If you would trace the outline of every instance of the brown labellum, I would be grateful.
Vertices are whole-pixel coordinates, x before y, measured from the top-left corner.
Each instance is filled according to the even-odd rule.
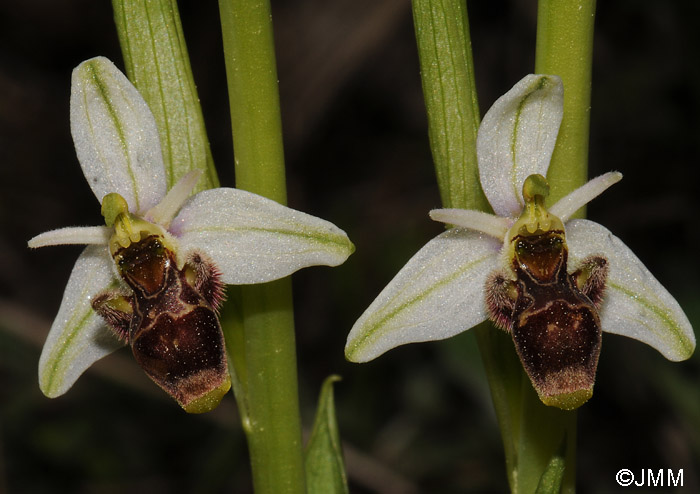
[[[230,387],[223,335],[216,312],[222,298],[223,287],[215,266],[197,254],[187,259],[182,269],[178,268],[174,252],[167,248],[159,235],[149,235],[139,241],[118,249],[112,253],[120,275],[132,292],[128,294],[107,291],[93,301],[93,309],[104,318],[120,337],[129,343],[136,360],[151,379],[175,399],[188,413],[199,413],[215,408]]]
[[[490,317],[499,327],[511,332],[517,353],[543,403],[565,409],[576,409],[591,397],[601,345],[601,329],[598,311],[602,298],[607,274],[607,260],[595,256],[586,259],[578,270],[570,274],[567,270],[568,253],[563,230],[536,231],[532,234],[523,229],[511,241],[513,248],[512,269],[515,276],[514,280],[500,273],[491,276],[487,283],[487,305]]]

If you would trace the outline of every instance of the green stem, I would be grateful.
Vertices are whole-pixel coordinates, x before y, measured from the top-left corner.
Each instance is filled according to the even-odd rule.
[[[305,484],[298,393],[294,328],[290,278],[270,283],[241,287],[241,306],[245,349],[234,350],[234,360],[237,352],[243,352],[246,369],[238,375],[248,381],[241,386],[246,395],[247,419],[244,423],[249,445],[254,486],[257,494],[305,493]],[[286,200],[286,191],[276,67],[269,2],[265,0],[219,0],[223,36],[236,166],[236,187],[263,195],[284,204]]]
[[[538,7],[538,22],[535,69],[536,73],[555,74],[561,77],[564,85],[564,115],[548,174],[548,180],[552,190],[549,200],[553,203],[587,181],[590,110],[595,0],[540,0]],[[576,413],[560,411],[543,406],[536,397],[525,395],[523,410],[531,409],[540,420],[528,423],[528,428],[522,433],[526,443],[528,435],[537,438],[537,431],[542,431],[542,424],[552,433],[539,442],[539,451],[532,455],[522,456],[536,462],[533,468],[544,470],[562,440],[566,440],[565,467],[561,493],[575,493],[576,431]],[[529,477],[528,488],[536,488],[535,478]],[[580,211],[578,216],[583,216],[585,211]],[[547,421],[539,425],[543,419]]]
[[[587,179],[591,86],[593,38],[595,11],[595,0],[540,0],[538,8],[538,21],[535,68],[536,73],[560,75],[564,86],[564,115],[547,178],[551,187],[551,193],[547,201],[553,203],[571,191],[585,183]]]
[[[239,188],[263,195],[282,204],[286,204],[286,189],[280,106],[270,7],[268,0],[219,0],[222,26],[236,166],[236,184]]]

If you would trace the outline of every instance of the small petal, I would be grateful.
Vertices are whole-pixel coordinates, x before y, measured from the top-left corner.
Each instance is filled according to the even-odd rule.
[[[505,237],[505,235],[512,225],[512,221],[506,218],[489,214],[481,211],[460,209],[436,209],[429,212],[429,216],[436,221],[481,232],[501,240]]]
[[[567,225],[566,235],[573,267],[585,257],[595,254],[605,256],[609,262],[609,271],[603,306],[600,313],[602,329],[607,332],[627,336],[649,344],[670,360],[676,361],[685,360],[691,356],[695,347],[695,337],[689,321],[675,299],[655,278],[627,246],[619,239],[599,224],[586,220],[572,220]]]
[[[355,249],[344,232],[331,223],[316,217],[291,209],[264,197],[238,189],[219,188],[200,192],[189,200],[171,224],[170,232],[180,239],[181,248],[185,253],[194,250],[202,251],[213,260],[222,274],[222,281],[228,284],[243,284],[260,283],[282,278],[304,267],[315,265],[336,266],[343,263]]]
[[[165,227],[169,226],[171,222],[188,198],[202,175],[202,170],[197,169],[189,172],[178,181],[168,192],[161,202],[147,212],[143,217],[147,220]]]
[[[409,343],[445,339],[471,328],[486,319],[484,288],[487,275],[499,266],[499,251],[503,243],[486,235],[460,228],[453,228],[441,234],[426,244],[399,272],[357,321],[350,332],[345,350],[346,358],[354,362],[366,362],[397,346]]]
[[[576,189],[561,199],[549,209],[550,213],[560,218],[562,222],[566,222],[578,210],[603,192],[608,188],[618,182],[622,179],[622,174],[618,172],[608,172],[589,181],[582,186]]]
[[[113,230],[103,226],[95,226],[93,227],[69,227],[48,231],[36,236],[28,241],[29,248],[36,248],[48,246],[77,244],[86,245],[106,245]]]
[[[495,213],[500,216],[517,217],[523,208],[524,204],[521,192],[524,180],[532,174],[546,175],[563,115],[563,86],[559,77],[548,75],[528,75],[494,103],[484,117],[478,132],[477,153],[482,187]]]
[[[53,398],[66,392],[86,369],[96,361],[124,345],[107,328],[106,322],[93,311],[91,306],[92,298],[102,291],[115,286],[117,282],[113,274],[113,261],[109,255],[105,246],[88,246],[78,258],[68,282],[59,311],[50,330],[39,361],[39,376],[40,388],[45,395]]]
[[[153,116],[145,101],[127,78],[106,58],[98,57],[83,62],[73,71],[70,110],[71,130],[78,158],[89,184],[100,203],[105,195],[111,192],[117,192],[126,199],[132,213],[142,213],[156,205],[164,197],[166,190],[166,180],[157,127]]]

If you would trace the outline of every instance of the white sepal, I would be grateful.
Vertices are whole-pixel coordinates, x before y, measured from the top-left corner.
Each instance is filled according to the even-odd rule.
[[[608,172],[589,181],[562,198],[549,208],[550,213],[558,217],[562,222],[566,222],[579,209],[585,205],[603,192],[608,188],[621,180],[623,175],[619,172]]]
[[[219,188],[200,192],[188,201],[171,224],[169,231],[179,239],[183,254],[195,250],[202,251],[213,260],[222,274],[222,282],[229,284],[249,284],[266,282],[284,277],[302,268],[314,265],[338,266],[355,250],[344,231],[327,221],[292,209],[264,197],[238,189]]]
[[[94,297],[106,289],[116,286],[117,282],[113,275],[113,261],[109,255],[106,246],[88,246],[79,257],[68,281],[60,307],[43,348],[39,363],[39,381],[42,392],[47,396],[52,398],[63,394],[69,389],[82,373],[96,361],[124,345],[115,337],[102,318],[93,311],[91,304]]]
[[[603,331],[626,336],[644,342],[655,348],[668,359],[674,361],[684,360],[690,357],[695,347],[695,337],[689,321],[676,300],[656,279],[628,247],[618,238],[602,226],[594,222],[586,220],[573,220],[566,224],[566,235],[572,267],[588,255],[601,255],[608,260],[609,271],[601,314],[601,323]]]
[[[66,227],[45,232],[34,237],[28,241],[29,248],[38,248],[48,246],[77,244],[82,245],[106,245],[113,230],[104,226],[94,226],[92,227]]]
[[[109,60],[103,57],[97,57],[81,63],[73,72],[70,105],[71,130],[77,155],[86,178],[100,204],[107,193],[116,192],[125,198],[132,213],[141,214],[156,205],[166,194],[166,179],[158,132],[154,118],[147,104],[133,85]]]
[[[349,333],[345,351],[346,359],[355,362],[366,362],[397,346],[409,343],[444,339],[469,329],[487,318],[484,289],[487,275],[499,266],[499,253],[502,243],[492,237],[462,228],[453,228],[437,236],[416,253],[377,297],[355,324]]]
[[[503,96],[497,100],[486,114],[479,128],[477,140],[477,153],[481,185],[495,213],[500,216],[517,217],[523,209],[522,186],[525,178],[535,173],[546,176],[563,114],[563,86],[560,78],[555,75],[530,75],[525,77]]]

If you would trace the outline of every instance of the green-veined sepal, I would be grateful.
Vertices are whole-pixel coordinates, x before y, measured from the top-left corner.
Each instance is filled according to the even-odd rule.
[[[261,283],[285,277],[302,268],[315,265],[336,266],[343,263],[354,250],[354,246],[344,232],[330,222],[284,206],[267,198],[240,189],[220,188],[200,192],[186,203],[171,224],[169,231],[179,238],[183,256],[191,250],[198,250],[210,256],[215,262],[226,284],[242,284]]]
[[[71,130],[77,155],[88,183],[100,203],[106,194],[116,192],[127,200],[131,213],[142,213],[154,206],[162,199],[166,191],[166,180],[157,127],[151,111],[137,90],[112,62],[103,57],[97,57],[83,62],[73,70],[70,106]]]
[[[504,95],[497,100],[485,115],[478,132],[477,151],[481,184],[494,212],[500,216],[518,217],[524,205],[521,192],[523,183],[528,176],[538,174],[546,177],[547,171],[554,148],[563,113],[563,86],[559,77],[550,75],[531,75],[526,76]]]
[[[66,392],[86,369],[96,361],[118,349],[123,345],[108,328],[104,320],[93,311],[91,303],[95,296],[107,289],[117,285],[113,267],[113,262],[107,251],[107,247],[103,245],[85,247],[74,267],[66,287],[59,311],[50,330],[40,358],[39,367],[39,381],[42,392],[49,397],[59,396]]]
[[[636,256],[622,241],[601,225],[587,220],[572,220],[566,224],[566,232],[572,268],[576,266],[577,262],[591,255],[603,255],[608,261],[609,269],[603,305],[600,312],[602,331],[627,336],[649,344],[670,360],[675,361],[685,360],[691,356],[695,347],[695,338],[691,324],[676,300],[656,279]]]
[[[414,255],[377,297],[351,329],[345,349],[346,359],[356,362],[366,362],[397,346],[409,343],[444,339],[465,331],[486,319],[484,287],[487,275],[499,267],[499,252],[502,246],[502,242],[487,235],[460,228],[453,228],[433,239]]]

